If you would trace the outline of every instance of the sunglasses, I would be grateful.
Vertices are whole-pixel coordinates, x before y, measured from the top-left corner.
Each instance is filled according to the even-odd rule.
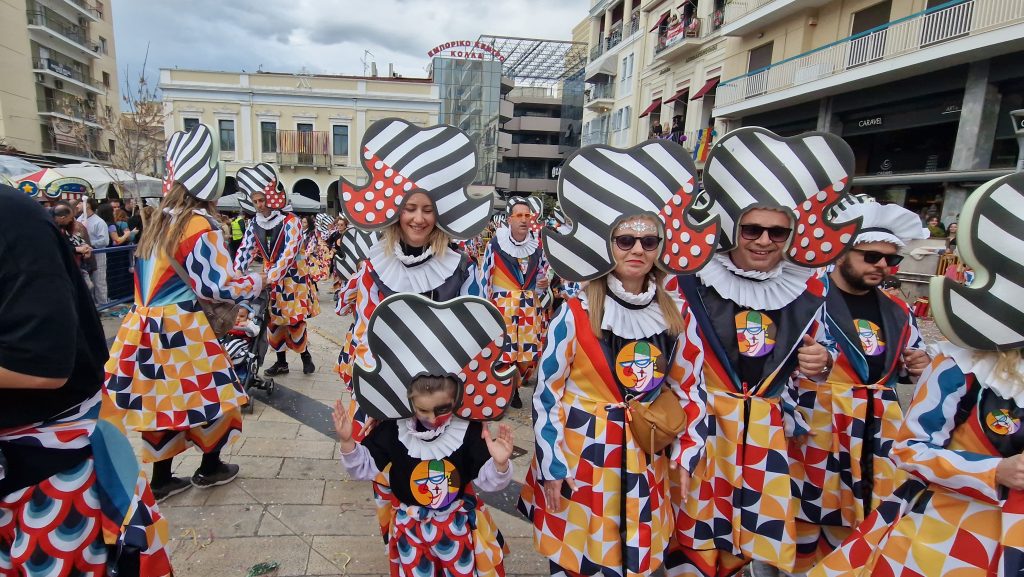
[[[894,254],[887,254],[876,251],[867,251],[853,248],[852,251],[860,253],[864,261],[869,264],[877,264],[883,259],[885,259],[887,266],[897,266],[902,262],[904,258],[902,255]]]
[[[615,244],[618,249],[624,251],[631,250],[635,245],[638,240],[643,250],[649,252],[657,249],[661,241],[660,236],[645,236],[621,235],[613,238]]]
[[[747,224],[749,225],[740,225],[740,234],[743,239],[748,240],[759,240],[766,231],[770,241],[778,243],[786,241],[790,235],[793,229],[786,227],[766,227],[759,225]]]

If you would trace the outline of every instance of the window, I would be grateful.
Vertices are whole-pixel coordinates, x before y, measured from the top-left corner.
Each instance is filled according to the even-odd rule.
[[[232,152],[235,150],[235,137],[234,120],[219,120],[218,123],[220,139],[220,147],[221,151]]]
[[[105,55],[108,54],[108,48],[107,41],[104,37],[100,36],[99,39],[100,45],[100,49],[101,53]]]
[[[308,133],[313,132],[313,124],[309,123],[297,123],[297,131],[299,132]]]
[[[622,59],[622,73],[620,77],[621,86],[620,87],[620,94],[624,96],[631,93],[632,85],[632,78],[634,67],[634,54],[629,54]]]
[[[113,157],[116,153],[116,143],[114,139],[108,139],[108,151],[111,157]]]
[[[110,75],[109,73],[104,71],[103,73],[102,71],[102,81],[104,86],[108,88],[110,88],[111,84],[111,80]]]
[[[346,125],[335,125],[332,127],[333,155],[337,157],[347,157],[349,154],[349,127]]]
[[[200,123],[198,118],[184,118],[183,121],[184,130],[189,131]]]
[[[749,51],[748,72],[762,69],[770,65],[772,61],[773,41],[753,49]]]
[[[112,120],[112,110],[110,106],[105,106],[105,116],[108,120]]]
[[[265,121],[260,122],[261,132],[261,149],[263,153],[277,153],[277,122]]]

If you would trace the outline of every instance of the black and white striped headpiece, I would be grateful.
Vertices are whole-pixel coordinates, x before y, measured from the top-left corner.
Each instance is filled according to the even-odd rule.
[[[696,168],[690,155],[679,144],[666,140],[650,140],[632,148],[620,149],[599,145],[584,147],[567,160],[561,171],[558,183],[559,206],[573,223],[570,232],[563,234],[548,228],[543,229],[545,253],[553,269],[563,279],[579,282],[595,279],[613,270],[615,265],[611,250],[611,236],[618,223],[629,217],[642,214],[651,216],[660,222],[665,236],[656,264],[667,272],[679,274],[693,273],[702,268],[713,256],[718,234],[718,222],[712,219],[694,226],[688,217],[696,194]]]
[[[361,149],[361,162],[370,175],[369,184],[359,189],[342,176],[340,183],[343,210],[353,226],[369,230],[381,229],[397,221],[402,201],[411,193],[424,192],[434,203],[438,226],[452,238],[467,239],[479,234],[486,224],[494,203],[494,191],[480,196],[471,195],[468,190],[477,173],[477,149],[467,134],[456,127],[445,125],[420,128],[403,119],[391,118],[375,122],[364,134]]]
[[[811,132],[786,139],[760,127],[743,127],[727,134],[711,149],[703,174],[705,200],[709,201],[708,213],[721,218],[720,250],[729,251],[736,247],[740,218],[752,208],[782,209],[795,217],[795,230],[786,253],[787,259],[795,264],[807,267],[820,267],[834,262],[842,253],[859,228],[859,220],[839,227],[825,217],[829,208],[847,195],[854,166],[854,154],[848,143],[830,133]]]
[[[219,160],[219,146],[210,129],[205,124],[198,124],[187,131],[174,132],[168,141],[165,159],[166,163],[163,184],[163,194],[167,194],[176,182],[182,185],[191,196],[206,201],[215,201],[224,190],[225,172]]]
[[[248,196],[244,194],[241,190],[238,190],[236,194],[238,201],[240,209],[244,213],[250,216],[255,215],[256,211],[254,206]]]
[[[508,221],[507,213],[500,212],[493,215],[491,220],[495,225],[496,228],[500,228],[506,226]]]
[[[339,275],[346,281],[357,272],[360,263],[368,258],[370,249],[380,239],[380,233],[373,231],[362,231],[353,227],[348,227],[342,237],[340,247],[334,257],[334,266]]]
[[[531,208],[532,211],[532,206],[528,203],[526,198],[521,196],[512,196],[507,198],[506,203],[505,211],[506,215],[511,215],[515,206],[520,205],[525,205]]]
[[[959,346],[984,351],[1005,351],[1024,348],[1024,216],[1020,213],[1024,202],[1024,173],[1018,173],[988,182],[976,189],[967,199],[958,221],[957,248],[964,263],[974,269],[975,277],[970,288],[941,276],[932,278],[930,286],[930,301],[936,323],[946,337]]]
[[[323,239],[329,234],[329,230],[336,218],[326,213],[318,213],[315,217],[315,226],[318,233]]]
[[[502,347],[507,337],[504,321],[496,307],[488,301],[477,297],[460,297],[440,304],[418,294],[400,293],[388,297],[376,307],[369,320],[367,331],[367,344],[376,364],[372,369],[356,363],[353,373],[353,383],[357,402],[368,415],[377,419],[407,418],[413,415],[407,392],[412,380],[419,376],[452,376],[461,384],[461,393],[456,401],[455,415],[465,419],[488,420],[500,418],[512,396],[514,367],[500,364]]]
[[[251,201],[253,195],[259,193],[265,196],[268,208],[272,210],[288,210],[290,204],[287,193],[281,183],[274,167],[267,163],[261,163],[251,167],[242,167],[236,174],[236,184],[239,191]]]

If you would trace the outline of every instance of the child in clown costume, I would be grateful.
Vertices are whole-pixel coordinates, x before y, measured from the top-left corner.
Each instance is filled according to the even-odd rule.
[[[269,376],[289,373],[286,350],[290,349],[300,354],[304,374],[315,373],[315,367],[308,349],[306,320],[319,314],[319,302],[308,273],[306,256],[302,248],[302,228],[300,219],[290,211],[287,195],[279,186],[279,180],[275,170],[270,164],[262,163],[255,166],[240,169],[235,177],[240,192],[254,207],[257,213],[247,229],[235,258],[236,269],[245,271],[257,253],[262,258],[264,271],[272,287],[270,295],[270,311],[267,336],[270,346],[277,354],[277,361],[264,372]]]
[[[406,293],[391,296],[377,306],[369,321],[367,343],[376,364],[372,370],[357,364],[353,379],[357,400],[362,410],[379,421],[358,445],[353,438],[352,418],[341,401],[336,402],[334,418],[341,446],[341,461],[353,479],[366,480],[386,476],[392,506],[385,531],[391,576],[503,577],[504,540],[487,516],[478,513],[482,504],[470,485],[489,492],[502,489],[511,481],[513,469],[509,459],[513,448],[511,428],[503,423],[494,438],[480,421],[500,418],[511,396],[514,369],[500,362],[499,352],[507,337],[499,312],[489,303],[476,297],[462,297],[439,304],[419,295]]]
[[[553,269],[565,280],[589,283],[577,297],[569,298],[549,325],[533,401],[536,452],[518,506],[532,523],[535,548],[548,559],[551,574],[569,577],[587,575],[634,577],[649,575],[660,567],[674,526],[668,486],[670,475],[685,483],[700,460],[707,432],[702,350],[689,307],[664,286],[666,271],[678,274],[696,271],[711,258],[717,231],[714,226],[690,227],[686,219],[697,172],[685,150],[670,141],[652,141],[628,150],[586,146],[566,162],[559,183],[559,202],[575,223],[567,235],[545,229],[544,244]],[[647,407],[667,396],[685,416],[685,425],[665,447],[651,448],[649,438],[635,435],[629,421],[638,404]],[[650,178],[632,178],[634,170]]]
[[[898,576],[953,575],[960,577],[1017,576],[1024,572],[1024,413],[1024,339],[1019,332],[1024,323],[1024,273],[1021,247],[1024,242],[1024,223],[1018,214],[1024,199],[1024,174],[1019,173],[984,183],[968,197],[959,220],[958,247],[964,262],[979,273],[974,286],[967,287],[943,277],[932,278],[929,295],[936,323],[948,340],[934,346],[934,360],[919,378],[917,389],[893,444],[892,459],[909,478],[851,533],[847,540],[808,574],[813,577],[888,575]]]

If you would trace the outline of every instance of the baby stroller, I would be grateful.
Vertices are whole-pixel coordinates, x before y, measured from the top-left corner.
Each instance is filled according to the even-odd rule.
[[[242,408],[243,412],[251,414],[254,410],[251,389],[259,389],[265,391],[268,397],[274,393],[276,386],[274,379],[260,376],[260,371],[269,345],[267,338],[267,326],[269,319],[269,288],[250,303],[253,313],[253,321],[259,329],[254,337],[240,337],[225,346],[230,357],[234,343],[245,343],[248,347],[244,361],[236,364],[236,371],[246,393],[250,398],[250,402]]]

